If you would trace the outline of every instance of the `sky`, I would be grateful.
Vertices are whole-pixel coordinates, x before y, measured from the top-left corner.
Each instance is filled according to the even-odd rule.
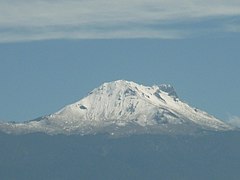
[[[154,84],[160,84],[165,83],[173,85],[181,99],[191,105],[206,111],[220,119],[240,125],[240,98],[239,94],[240,90],[240,54],[239,50],[240,44],[240,1],[230,0],[209,0],[195,1],[184,0],[180,2],[176,0],[163,1],[159,0],[134,0],[130,2],[125,0],[118,1],[98,0],[71,0],[67,1],[37,0],[8,1],[0,0],[0,101],[0,121],[22,121],[34,119],[40,116],[55,112],[64,106],[78,100],[87,95],[88,92],[105,82],[123,79],[150,86]]]

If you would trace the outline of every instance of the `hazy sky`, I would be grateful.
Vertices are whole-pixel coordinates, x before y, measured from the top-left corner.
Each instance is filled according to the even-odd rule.
[[[240,1],[238,0],[152,0],[66,0],[14,0],[8,1],[4,0],[0,0],[0,42],[10,42],[31,40],[62,39],[84,39],[88,38],[92,39],[107,38],[158,38],[167,39],[186,38],[210,33],[212,34],[226,32],[231,33],[240,31]],[[200,27],[199,23],[204,23]]]
[[[106,81],[124,79],[147,85],[166,83],[172,84],[178,92],[180,98],[201,109],[205,110],[221,119],[227,120],[232,119],[237,122],[240,115],[240,77],[240,1],[231,0],[183,1],[171,0],[167,1],[157,0],[110,1],[104,0],[79,1],[75,0],[63,1],[40,0],[6,1],[0,0],[0,101],[0,120],[5,121],[12,120],[19,121],[28,120],[54,112],[65,105],[81,99],[91,90]]]

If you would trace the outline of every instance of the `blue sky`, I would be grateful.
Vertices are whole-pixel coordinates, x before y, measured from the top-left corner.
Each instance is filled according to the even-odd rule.
[[[239,69],[240,65],[240,1],[183,1],[179,4],[177,0],[163,1],[159,0],[109,1],[104,0],[80,1],[73,0],[67,1],[34,0],[30,1],[25,0],[20,2],[15,0],[8,2],[0,0],[0,80],[1,84],[0,97],[0,120],[5,121],[11,120],[20,121],[31,119],[54,112],[65,105],[81,99],[91,90],[106,81],[124,79],[147,85],[166,83],[172,84],[181,98],[192,105],[205,110],[221,119],[238,121],[240,114],[239,110],[240,104],[240,73]]]

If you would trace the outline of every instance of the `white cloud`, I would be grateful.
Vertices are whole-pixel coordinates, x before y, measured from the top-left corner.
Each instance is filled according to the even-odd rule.
[[[218,18],[234,16],[240,16],[240,1],[236,0],[204,0],[200,1],[194,0],[184,0],[180,1],[176,0],[110,0],[20,0],[14,0],[8,1],[4,0],[0,0],[0,42],[34,40],[45,39],[74,38],[140,38],[182,38],[190,36],[195,33],[190,29],[179,29],[178,25],[185,21],[189,23],[203,20],[207,18]],[[221,29],[227,31],[227,27]],[[206,29],[210,31],[211,29]]]
[[[240,117],[234,116],[230,118],[228,122],[229,124],[235,127],[236,127],[240,128]]]

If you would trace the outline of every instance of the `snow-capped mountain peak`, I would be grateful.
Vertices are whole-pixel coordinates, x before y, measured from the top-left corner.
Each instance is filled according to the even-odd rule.
[[[172,132],[176,133],[181,132],[189,132],[201,129],[202,130],[228,130],[232,128],[221,121],[203,111],[191,107],[179,99],[176,92],[172,86],[165,84],[152,86],[152,87],[140,85],[129,81],[119,80],[113,82],[105,83],[92,91],[84,98],[72,104],[66,106],[59,111],[50,115],[28,122],[11,125],[10,123],[2,125],[6,131],[10,131],[13,129],[22,132],[35,132],[37,131],[51,133],[79,133],[84,134],[101,132],[114,133],[140,133],[153,132],[157,133]]]

